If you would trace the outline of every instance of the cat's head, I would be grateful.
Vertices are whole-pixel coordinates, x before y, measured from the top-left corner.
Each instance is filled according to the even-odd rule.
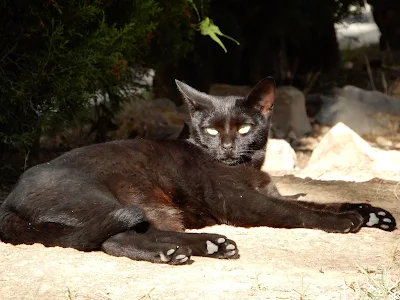
[[[201,147],[217,160],[228,165],[234,165],[245,162],[251,161],[254,155],[258,151],[264,151],[268,138],[268,133],[274,100],[275,88],[275,83],[272,77],[267,77],[259,82],[246,97],[234,96],[213,96],[199,91],[182,82],[175,80],[180,92],[188,105],[191,119],[190,130],[190,141]]]

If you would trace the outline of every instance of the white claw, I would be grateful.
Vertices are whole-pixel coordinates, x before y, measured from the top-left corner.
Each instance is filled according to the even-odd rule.
[[[237,247],[234,246],[236,245],[230,244],[226,246],[226,249],[229,250],[233,250]]]
[[[167,251],[167,255],[169,256],[173,254],[176,250],[175,249],[171,249]]]
[[[186,261],[190,258],[186,256],[186,257],[179,261],[182,263],[186,262]]]
[[[161,261],[163,262],[167,262],[170,260],[161,252],[159,253]]]

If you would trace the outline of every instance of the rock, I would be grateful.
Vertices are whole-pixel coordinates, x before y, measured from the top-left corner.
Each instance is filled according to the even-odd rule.
[[[342,123],[337,123],[323,138],[317,147],[313,152],[306,168],[296,175],[303,177],[310,177],[314,179],[329,180],[366,181],[376,177],[384,179],[396,180],[400,180],[400,151],[387,151],[374,148],[348,127]]]
[[[302,137],[311,132],[312,128],[308,117],[306,111],[304,94],[299,90],[291,86],[283,86],[276,89],[276,97],[272,119],[272,131],[277,138],[286,138],[288,137],[297,139]]]
[[[389,147],[393,146],[393,142],[392,141],[385,138],[381,136],[377,136],[379,137],[376,137],[376,143],[380,145],[381,146],[385,147]]]
[[[388,91],[391,96],[395,98],[400,100],[400,79],[396,79],[389,87],[389,91]]]
[[[300,139],[297,144],[295,144],[293,143],[296,150],[307,151],[312,151],[318,146],[320,139],[320,137],[316,137],[308,136],[310,137],[305,137]]]
[[[269,139],[266,154],[266,158],[262,167],[262,170],[270,173],[274,175],[283,175],[293,173],[295,167],[296,161],[296,154],[290,144],[284,140],[274,139]]]
[[[334,97],[322,96],[322,106],[315,118],[320,124],[333,126],[339,122],[343,123],[359,134],[374,135],[385,135],[400,131],[400,101],[394,98],[377,91],[366,91],[354,86],[346,86],[343,88],[334,89]]]
[[[189,118],[188,114],[180,111],[172,101],[166,98],[157,98],[159,99],[150,100],[134,99],[131,101],[124,103],[120,112],[116,117],[116,122],[118,125],[118,129],[111,135],[112,139],[116,139],[133,138],[137,136],[148,138],[176,139],[179,135],[185,123]]]
[[[177,107],[175,103],[169,99],[167,98],[158,98],[151,101],[150,100],[150,104],[153,109],[157,109],[163,111],[167,110],[168,111],[176,111],[177,109]]]
[[[304,94],[299,90],[291,86],[283,86],[277,88],[272,121],[272,131],[275,137],[280,138],[290,138],[295,139],[300,138],[312,131],[311,125],[306,112]],[[253,88],[249,86],[238,86],[223,84],[212,84],[208,92],[212,95],[219,96],[235,95],[245,97]]]

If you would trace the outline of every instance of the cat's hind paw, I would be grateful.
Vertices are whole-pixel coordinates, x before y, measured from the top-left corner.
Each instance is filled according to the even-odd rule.
[[[207,255],[205,256],[209,256],[217,258],[223,258],[228,259],[237,258],[239,257],[238,252],[238,250],[235,242],[224,237],[220,236],[221,237],[211,238],[208,240],[206,240],[206,249]]]
[[[176,265],[186,264],[190,262],[191,251],[190,248],[186,247],[181,247],[177,246],[175,247],[171,247],[170,249],[162,251],[159,252],[159,256],[160,262],[169,264]]]

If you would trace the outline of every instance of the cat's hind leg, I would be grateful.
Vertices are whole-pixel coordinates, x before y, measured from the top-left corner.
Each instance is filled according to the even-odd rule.
[[[237,246],[235,242],[222,235],[209,233],[190,233],[182,232],[162,231],[154,228],[150,228],[148,234],[158,241],[172,243],[176,243],[190,247],[193,256],[201,256],[225,259],[239,258]]]
[[[117,207],[113,204],[103,203],[96,208],[92,207],[86,207],[82,210],[78,210],[71,214],[72,209],[63,213],[54,214],[48,213],[29,218],[25,218],[18,212],[1,208],[0,213],[0,237],[4,242],[8,242],[14,244],[26,244],[41,243],[47,246],[54,246],[69,247],[84,251],[99,250],[103,242],[111,236],[127,230],[132,229],[139,231],[146,231],[149,226],[141,209],[135,206]]]
[[[115,235],[104,242],[102,246],[102,250],[111,255],[128,257],[135,260],[144,260],[157,263],[180,264],[185,264],[191,262],[190,255],[217,258],[231,259],[239,257],[236,243],[222,235],[203,233],[187,233],[159,230],[155,228],[149,228],[146,232],[140,233],[133,231],[128,231]]]
[[[107,253],[116,256],[125,256],[135,260],[143,260],[160,263],[181,264],[187,263],[191,254],[191,249],[183,243],[158,242],[152,234],[148,234],[149,224],[144,217],[142,210],[134,206],[112,208],[111,203],[102,203],[96,212],[92,213],[85,208],[86,215],[82,216],[83,211],[68,216],[52,215],[43,215],[34,220],[27,220],[15,212],[2,209],[0,213],[0,236],[3,242],[8,242],[14,244],[26,244],[41,243],[47,246],[71,247],[76,249],[85,251],[102,250]]]
[[[122,232],[115,235],[103,242],[101,249],[106,253],[114,256],[123,257],[127,257],[134,260],[142,260],[157,263],[166,263],[176,265],[190,263],[191,250],[189,247],[173,243],[157,241],[150,235],[147,232],[139,233],[133,230]]]

